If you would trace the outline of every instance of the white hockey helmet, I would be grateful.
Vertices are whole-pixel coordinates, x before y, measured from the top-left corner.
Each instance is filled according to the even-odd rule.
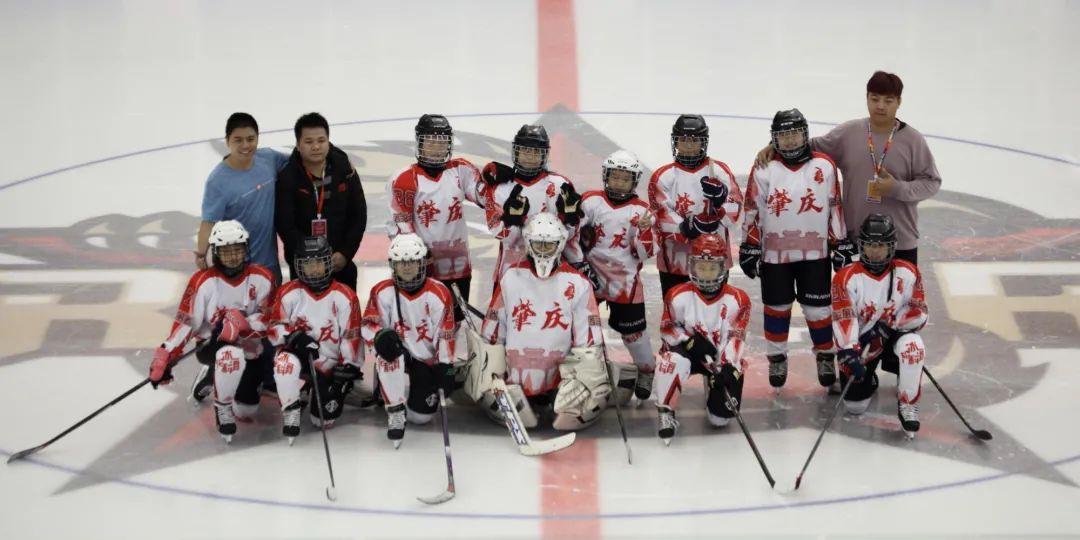
[[[618,150],[607,157],[602,164],[602,180],[607,196],[613,200],[618,201],[626,200],[633,197],[635,191],[643,171],[643,167],[637,157],[633,154],[625,150]],[[617,170],[627,171],[632,174],[633,178],[629,191],[623,191],[613,190],[608,183],[611,172]]]
[[[529,218],[525,225],[522,234],[526,244],[526,252],[533,262],[537,275],[546,279],[559,264],[564,246],[567,240],[568,234],[564,226],[554,214],[542,212]]]
[[[242,224],[235,220],[228,220],[215,223],[211,230],[209,241],[211,247],[213,264],[224,274],[229,277],[235,276],[242,272],[249,260],[247,245],[249,234]],[[224,249],[228,246],[239,245],[243,248]],[[230,266],[226,264],[226,260],[235,263]]]
[[[412,233],[396,235],[391,241],[388,250],[388,259],[393,279],[396,286],[410,292],[414,291],[421,286],[426,278],[426,272],[428,249],[421,238],[417,235]]]

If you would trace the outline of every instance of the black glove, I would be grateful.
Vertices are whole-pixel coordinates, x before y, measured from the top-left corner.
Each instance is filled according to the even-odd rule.
[[[744,241],[740,246],[739,251],[739,264],[746,276],[753,279],[760,275],[762,251],[761,247]]]
[[[528,198],[521,195],[522,188],[522,184],[517,184],[512,190],[509,196],[503,205],[502,221],[506,227],[512,226],[523,227],[529,212],[530,206]]]
[[[453,391],[455,387],[455,373],[453,365],[440,362],[435,364],[434,369],[436,377],[436,381],[437,387],[443,391],[444,395],[449,396]]]
[[[583,251],[587,253],[595,247],[597,239],[596,236],[596,231],[594,226],[590,224],[584,224],[579,229],[579,243]]]
[[[319,342],[312,338],[304,330],[297,330],[287,335],[282,349],[295,355],[302,360],[306,359],[310,360],[318,355],[319,346]]]
[[[721,367],[717,377],[721,384],[727,389],[729,394],[734,398],[738,392],[737,392],[739,381],[742,375],[731,363],[724,363]]]
[[[395,330],[389,329],[383,329],[376,333],[374,340],[374,347],[379,357],[388,362],[395,360],[401,356],[404,352],[404,347],[400,337]]]
[[[493,187],[497,185],[511,181],[514,177],[514,171],[513,167],[497,162],[489,162],[481,172],[481,178],[488,185]]]
[[[890,327],[886,323],[879,321],[871,331],[878,333],[876,334],[882,338],[882,346],[904,334],[907,333]]]
[[[589,280],[594,289],[594,293],[600,289],[600,283],[598,275],[588,262],[583,262],[572,265]]]
[[[710,340],[696,331],[689,339],[682,343],[681,347],[685,353],[684,356],[693,362],[706,365],[709,361],[706,357],[712,356],[715,360],[717,354],[717,350]]]
[[[842,371],[857,380],[862,379],[866,374],[866,369],[862,362],[860,353],[852,349],[843,349],[837,352],[837,359]]]
[[[720,223],[718,219],[706,217],[702,213],[685,219],[680,224],[680,233],[689,240],[694,240],[703,234],[714,233],[719,229]]]
[[[361,369],[355,365],[343,363],[339,363],[332,369],[331,380],[332,392],[336,392],[336,396],[344,396],[350,392],[356,381],[363,379]]]
[[[579,223],[583,213],[581,206],[581,197],[568,182],[561,186],[561,191],[556,201],[556,207],[559,218],[569,228],[575,227]]]
[[[700,181],[704,198],[709,202],[713,212],[720,212],[724,203],[726,202],[729,192],[727,185],[719,179],[707,176],[701,176]]]
[[[831,247],[831,259],[834,272],[838,271],[842,268],[852,263],[854,257],[857,253],[857,250],[853,243],[845,239],[838,242]]]

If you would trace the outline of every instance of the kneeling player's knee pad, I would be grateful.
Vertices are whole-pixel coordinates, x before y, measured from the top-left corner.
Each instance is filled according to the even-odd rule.
[[[417,412],[407,405],[406,408],[406,417],[408,422],[412,424],[422,425],[430,422],[434,415],[433,413],[425,413]]]
[[[621,405],[627,404],[634,393],[634,389],[638,374],[638,369],[637,365],[620,362],[611,362],[610,365],[612,373],[612,377],[616,384],[616,388],[612,396]]]
[[[528,429],[538,426],[538,419],[526,397],[520,385],[514,384],[507,384],[507,397],[512,405],[517,410],[523,426]],[[500,425],[504,425],[505,421],[501,413],[493,391],[488,391],[481,396],[477,403],[483,409],[490,419]]]
[[[322,403],[322,416],[328,422],[336,419],[340,417],[343,410],[344,396],[339,393],[340,386],[329,384],[329,376],[318,379],[318,385],[319,397]],[[317,419],[319,415],[318,403],[313,394],[310,404],[310,409],[311,417]]]
[[[315,412],[309,412],[309,420],[314,427],[319,428],[323,428],[323,422]],[[324,417],[325,421],[325,427],[329,429],[334,425],[335,419]]]
[[[406,368],[409,376],[409,387],[407,401],[407,407],[413,411],[423,414],[431,414],[435,412],[438,404],[438,400],[434,368],[421,361],[409,361]]]
[[[715,416],[720,418],[729,419],[735,416],[735,412],[730,409],[724,394],[724,389],[723,385],[718,377],[714,377],[710,386],[706,402],[706,407],[710,417]],[[729,388],[728,391],[735,402],[737,410],[741,408],[741,403],[744,378],[739,377],[734,389]],[[714,422],[714,425],[721,426],[727,424],[718,424]]]

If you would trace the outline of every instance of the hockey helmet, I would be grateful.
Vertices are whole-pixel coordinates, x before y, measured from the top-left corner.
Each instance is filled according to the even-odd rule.
[[[554,214],[542,212],[529,218],[522,232],[526,245],[526,252],[533,262],[537,275],[542,278],[547,278],[559,264],[568,235],[564,226]]]
[[[860,258],[863,267],[873,274],[880,275],[892,266],[897,244],[896,228],[889,216],[881,214],[871,214],[865,219],[860,228],[858,239]]]
[[[449,161],[452,155],[453,130],[445,116],[434,114],[424,114],[419,120],[415,128],[416,152],[417,162],[423,166],[442,167]]]
[[[249,261],[248,246],[249,234],[240,222],[235,220],[228,220],[215,223],[211,230],[209,241],[211,247],[213,264],[221,273],[228,277],[233,277],[242,273]]]
[[[704,294],[713,294],[720,291],[726,283],[729,273],[727,266],[729,257],[728,245],[723,238],[716,234],[708,233],[700,236],[693,241],[691,246],[689,279]]]
[[[677,119],[672,127],[671,138],[671,147],[673,156],[677,163],[690,167],[694,167],[700,164],[707,154],[709,135],[709,129],[703,117],[695,114],[682,114]]]
[[[798,109],[780,110],[774,116],[771,126],[771,143],[775,152],[780,155],[784,162],[791,165],[804,163],[811,159],[811,151],[809,143],[808,124],[805,118]],[[795,138],[794,142],[789,140]]]
[[[625,201],[634,197],[636,188],[643,171],[643,167],[635,155],[625,150],[618,150],[607,157],[602,164],[602,179],[606,195],[613,201]],[[609,183],[613,171],[626,171],[631,177],[631,182],[628,189],[614,189]]]
[[[303,238],[297,247],[294,258],[294,265],[300,281],[315,292],[320,292],[329,287],[332,275],[332,250],[325,236],[312,236]]]
[[[514,138],[512,147],[515,172],[525,177],[534,177],[545,168],[550,148],[550,141],[545,128],[541,125],[530,125],[526,124],[521,127]]]
[[[398,234],[391,240],[388,250],[388,259],[395,286],[408,292],[413,292],[422,286],[426,278],[426,273],[428,250],[421,238],[414,233]]]

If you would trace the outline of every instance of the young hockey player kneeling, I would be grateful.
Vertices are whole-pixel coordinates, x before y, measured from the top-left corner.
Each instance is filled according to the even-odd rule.
[[[702,374],[709,381],[706,405],[709,422],[716,427],[724,427],[736,413],[729,408],[725,393],[730,394],[738,407],[742,394],[745,362],[742,358],[746,336],[746,327],[750,317],[750,300],[745,292],[727,283],[729,250],[723,239],[716,234],[703,234],[692,242],[689,269],[690,282],[677,285],[670,290],[666,298],[661,325],[661,335],[665,345],[658,357],[654,382],[659,418],[659,437],[668,445],[678,426],[675,411],[680,393],[691,374]]]

